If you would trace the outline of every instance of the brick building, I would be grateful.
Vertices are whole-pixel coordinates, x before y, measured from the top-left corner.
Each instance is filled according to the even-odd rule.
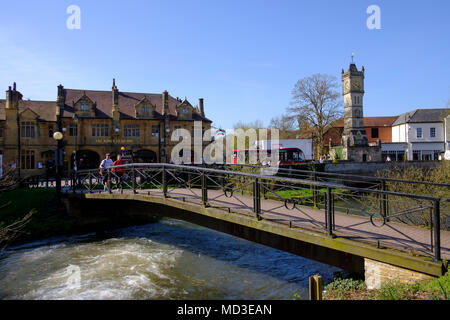
[[[382,142],[392,142],[392,125],[396,120],[399,116],[391,116],[387,117],[363,117],[363,125],[366,132],[368,143],[376,143],[379,139]],[[344,128],[344,118],[340,118],[332,123],[325,131],[324,136],[324,143],[329,144],[331,139],[332,146],[341,145],[342,143],[342,136]]]
[[[22,95],[16,88],[16,83],[6,91],[6,100],[0,100],[0,150],[4,166],[17,166],[23,176],[43,173],[54,165],[57,144],[53,137],[53,132],[60,131],[64,134],[63,142],[64,156],[63,165],[66,170],[74,167],[75,154],[78,169],[98,167],[100,161],[108,151],[113,156],[121,152],[122,147],[134,154],[135,162],[169,162],[172,149],[179,141],[170,141],[173,130],[185,127],[194,137],[194,124],[200,124],[203,131],[210,129],[211,121],[205,117],[203,99],[199,99],[199,105],[194,107],[187,99],[183,100],[170,96],[166,90],[162,94],[146,93],[120,92],[113,79],[112,91],[66,89],[61,84],[57,89],[57,99],[53,101],[37,101],[23,100]],[[192,159],[200,159],[201,155],[192,155]]]

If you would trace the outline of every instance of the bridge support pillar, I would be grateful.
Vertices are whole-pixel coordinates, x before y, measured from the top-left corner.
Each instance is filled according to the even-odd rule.
[[[365,282],[366,286],[369,290],[381,288],[382,285],[390,281],[397,281],[401,283],[412,283],[424,280],[428,280],[433,278],[432,276],[388,264],[365,258],[364,260]]]

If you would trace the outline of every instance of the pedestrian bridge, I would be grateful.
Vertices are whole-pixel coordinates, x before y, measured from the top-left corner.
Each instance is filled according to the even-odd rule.
[[[151,164],[131,164],[112,168],[106,173],[110,181],[110,190],[104,191],[103,178],[97,169],[78,171],[64,189],[64,199],[73,214],[88,216],[93,208],[100,208],[114,215],[139,211],[154,216],[168,217],[187,221],[351,271],[368,275],[368,271],[373,269],[372,263],[384,265],[409,272],[432,276],[441,276],[446,270],[445,260],[450,258],[450,232],[441,226],[444,220],[442,212],[444,199],[433,197],[385,191],[386,180],[361,188],[318,178],[315,174],[307,178],[291,178],[295,174],[273,175],[269,168],[235,166],[207,167],[155,163]],[[116,169],[120,167],[127,169],[125,175],[121,178]],[[446,189],[450,185],[440,185]]]

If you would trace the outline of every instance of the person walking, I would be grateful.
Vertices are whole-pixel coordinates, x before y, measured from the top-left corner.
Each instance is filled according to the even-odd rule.
[[[110,154],[108,152],[105,156],[105,159],[102,160],[99,167],[100,169],[100,173],[103,177],[104,190],[102,191],[109,191],[110,193],[110,177],[108,173],[110,169],[108,168],[112,166],[113,166],[113,162],[110,158]]]
[[[117,156],[117,160],[113,163],[112,173],[113,171],[117,177],[117,186],[120,186],[121,190],[122,188],[123,182],[123,178],[126,171],[125,167],[115,168],[113,167],[123,165],[125,164],[123,160],[121,160],[121,156],[119,153]]]

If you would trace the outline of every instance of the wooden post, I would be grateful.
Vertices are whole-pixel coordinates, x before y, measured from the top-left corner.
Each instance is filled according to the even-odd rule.
[[[314,275],[310,277],[309,278],[309,300],[322,300],[322,277],[319,275]]]

